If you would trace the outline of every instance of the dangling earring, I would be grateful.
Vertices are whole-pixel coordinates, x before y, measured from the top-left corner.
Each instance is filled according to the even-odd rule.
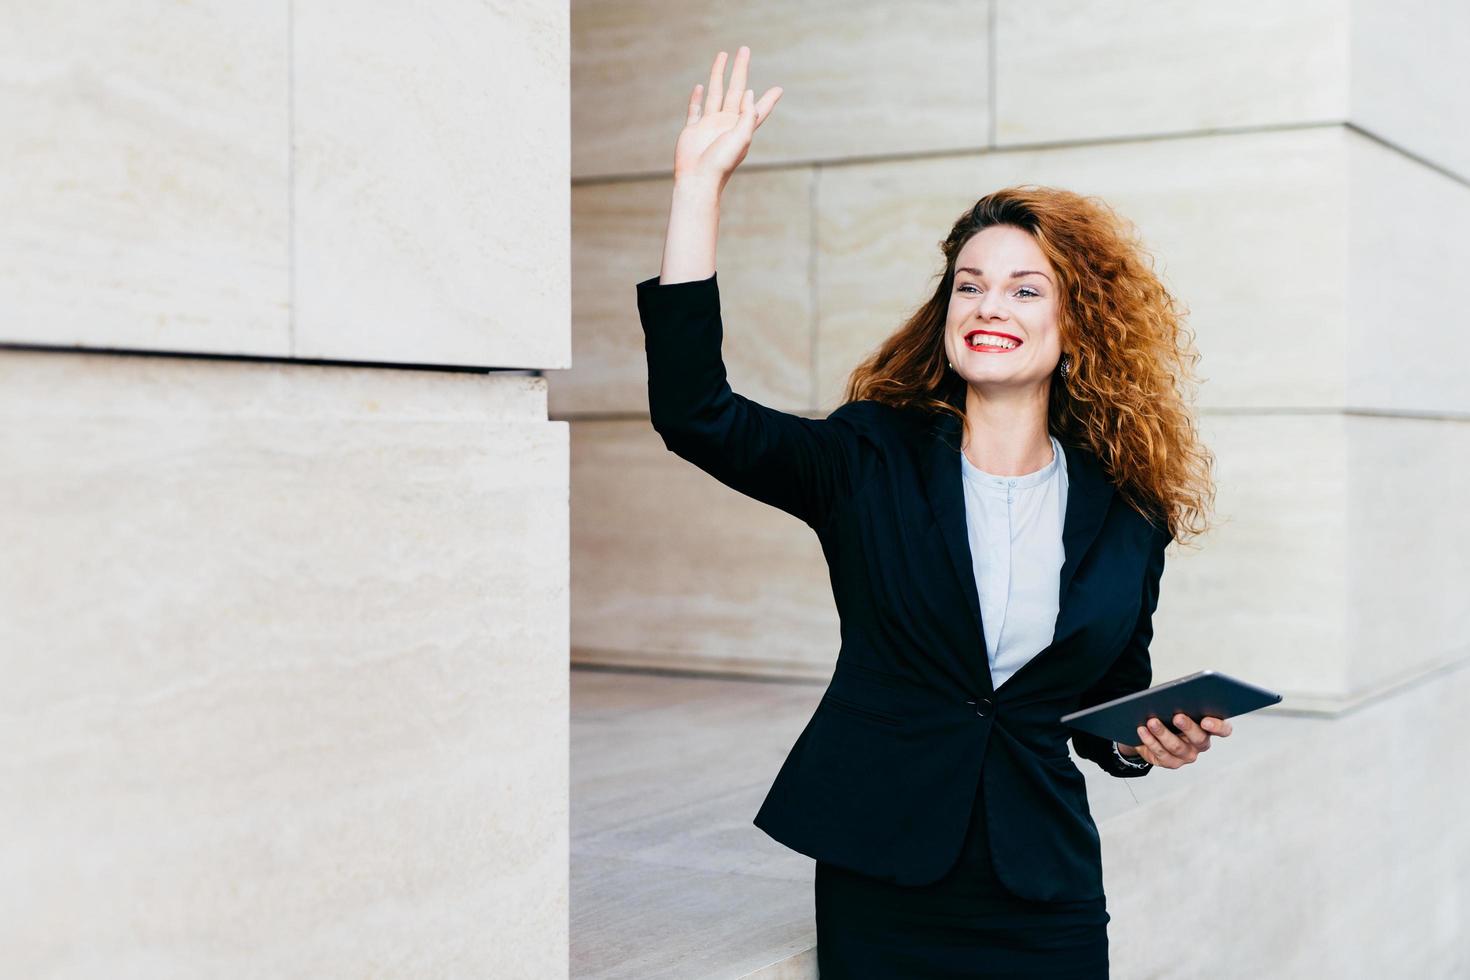
[[[949,370],[953,371],[953,366],[952,362],[948,361],[947,360],[947,365],[949,369]]]
[[[1063,378],[1069,377],[1071,366],[1071,359],[1069,355],[1065,353],[1061,357],[1059,368],[1059,372]]]

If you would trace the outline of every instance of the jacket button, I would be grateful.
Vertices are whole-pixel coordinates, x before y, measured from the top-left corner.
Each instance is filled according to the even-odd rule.
[[[978,701],[970,700],[966,702],[976,706],[976,714],[981,717],[986,717],[993,708],[993,702],[988,698],[983,698]]]

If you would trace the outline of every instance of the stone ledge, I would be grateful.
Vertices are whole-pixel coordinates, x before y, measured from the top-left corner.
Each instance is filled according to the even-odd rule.
[[[1227,950],[1242,976],[1385,975],[1451,975],[1456,965],[1458,914],[1470,897],[1470,837],[1457,828],[1468,790],[1428,774],[1460,763],[1452,733],[1470,700],[1470,671],[1447,667],[1364,701],[1340,716],[1273,709],[1249,714],[1196,765],[1128,780],[1109,777],[1087,760],[1079,760],[1103,840],[1114,976],[1152,976],[1171,963],[1205,975]],[[572,973],[579,977],[758,977],[764,980],[815,977],[812,861],[773,842],[749,823],[780,763],[821,695],[813,685],[601,671],[573,670]],[[1415,745],[1414,763],[1382,749],[1397,730]],[[1168,931],[1156,928],[1161,900],[1172,917]],[[1353,941],[1372,932],[1374,944]]]

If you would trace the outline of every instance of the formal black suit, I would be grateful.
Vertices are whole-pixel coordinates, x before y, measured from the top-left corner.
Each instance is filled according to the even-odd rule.
[[[1149,644],[1168,534],[1123,501],[1097,457],[1062,434],[1069,486],[1063,532],[1065,559],[1059,582],[1060,607],[1053,641],[1001,685],[992,687],[966,527],[958,420],[864,400],[845,404],[822,420],[772,410],[732,391],[726,379],[716,276],[662,286],[656,277],[637,283],[637,302],[645,336],[651,423],[670,450],[739,492],[799,517],[816,532],[827,561],[841,628],[841,645],[829,686],[777,775],[753,822],[784,845],[822,861],[898,884],[922,885],[943,877],[959,855],[981,778],[996,876],[1019,897],[1050,901],[1090,899],[1103,895],[1098,831],[1089,810],[1084,777],[1071,760],[1066,742],[1114,777],[1142,775],[1115,759],[1110,741],[1063,727],[1060,715],[1150,686]]]

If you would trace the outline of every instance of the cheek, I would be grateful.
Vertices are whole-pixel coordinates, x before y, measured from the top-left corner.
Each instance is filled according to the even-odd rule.
[[[1053,324],[1042,324],[1037,331],[1037,347],[1047,351],[1061,349],[1061,336],[1059,328]]]

